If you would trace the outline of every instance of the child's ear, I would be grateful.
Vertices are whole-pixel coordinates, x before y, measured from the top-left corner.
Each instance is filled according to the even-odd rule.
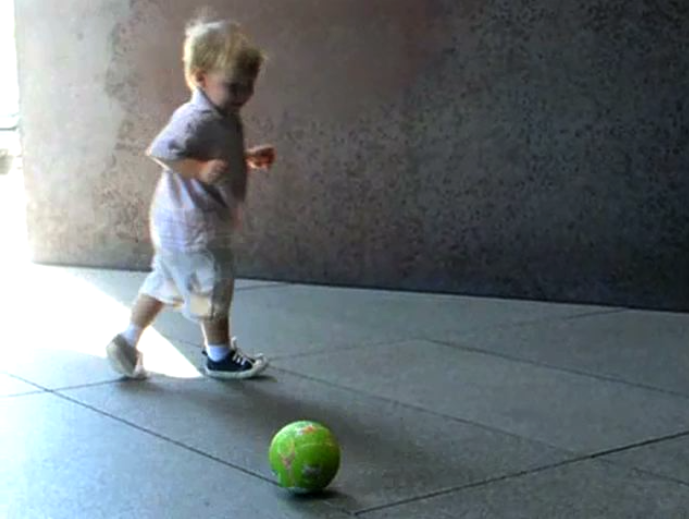
[[[205,87],[206,79],[206,75],[204,72],[200,71],[197,70],[192,73],[192,77],[197,87]]]

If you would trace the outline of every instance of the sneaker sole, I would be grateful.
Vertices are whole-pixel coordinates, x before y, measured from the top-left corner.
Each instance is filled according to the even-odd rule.
[[[247,379],[255,377],[262,373],[270,365],[266,360],[260,365],[250,370],[239,372],[233,372],[215,371],[209,370],[207,366],[204,367],[206,375],[212,378],[230,380]]]

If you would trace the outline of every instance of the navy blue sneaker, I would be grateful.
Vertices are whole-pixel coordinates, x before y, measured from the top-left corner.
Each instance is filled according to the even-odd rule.
[[[206,361],[205,372],[210,377],[222,379],[245,379],[255,377],[264,371],[268,366],[268,361],[260,354],[256,356],[250,356],[241,351],[237,345],[235,338],[232,338],[230,350],[229,354],[222,360],[217,362],[207,358]]]

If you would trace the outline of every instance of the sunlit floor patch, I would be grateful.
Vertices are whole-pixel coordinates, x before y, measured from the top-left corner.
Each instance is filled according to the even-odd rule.
[[[60,351],[77,353],[105,359],[104,349],[108,341],[128,323],[130,309],[88,281],[65,269],[34,265],[29,262],[26,243],[23,188],[20,176],[16,173],[0,178],[0,235],[3,241],[3,251],[0,255],[0,314],[3,318],[3,339],[0,343],[0,357],[7,360],[16,355],[28,355],[30,350],[40,351],[40,355],[59,355]],[[197,368],[166,338],[154,329],[149,329],[142,338],[141,349],[144,353],[146,371],[177,378],[196,378],[201,376]]]

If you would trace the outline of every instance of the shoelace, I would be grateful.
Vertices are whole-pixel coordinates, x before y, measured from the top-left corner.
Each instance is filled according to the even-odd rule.
[[[236,363],[242,365],[253,362],[253,359],[252,359],[244,354],[241,350],[235,349],[232,353],[232,360]]]
[[[250,363],[253,364],[257,360],[253,357],[247,354],[242,350],[239,347],[236,340],[232,339],[230,346],[231,356],[231,360],[237,363],[242,365],[246,363]],[[202,354],[207,357],[208,356],[207,352],[203,349]]]
[[[237,340],[233,338],[230,345],[230,349],[235,352],[239,355],[244,359],[253,363],[258,358],[244,352],[238,345]]]

